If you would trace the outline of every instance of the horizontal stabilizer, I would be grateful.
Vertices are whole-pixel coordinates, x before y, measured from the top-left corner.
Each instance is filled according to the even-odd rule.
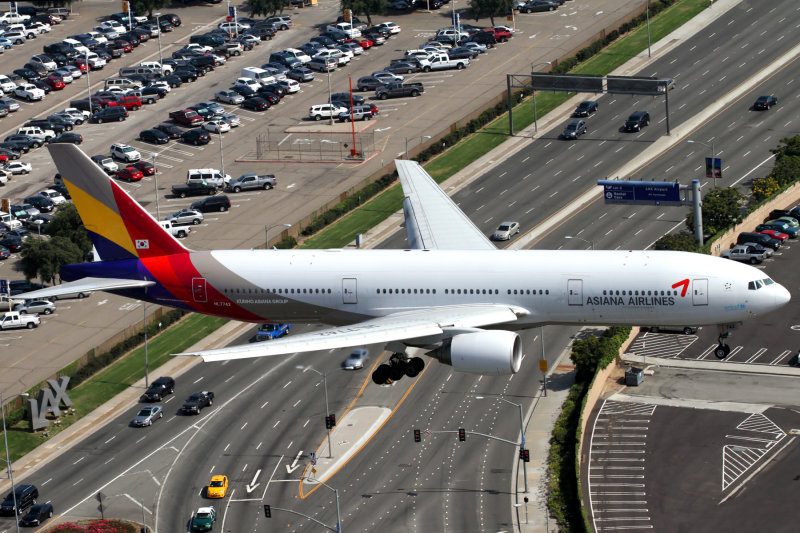
[[[95,291],[105,291],[134,288],[142,288],[155,285],[155,281],[125,279],[105,278],[88,277],[82,279],[62,284],[17,295],[15,298],[28,300],[35,299],[44,299],[69,294],[84,292],[89,293]]]

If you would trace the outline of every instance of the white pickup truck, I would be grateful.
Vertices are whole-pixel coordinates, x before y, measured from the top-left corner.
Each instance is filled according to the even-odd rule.
[[[159,221],[160,225],[169,232],[170,232],[173,237],[178,238],[184,238],[191,232],[191,228],[187,226],[183,226],[173,225],[172,221],[166,220],[168,221]]]
[[[469,59],[451,59],[445,54],[440,54],[432,56],[428,59],[420,59],[419,62],[423,72],[429,72],[433,70],[439,70],[456,69],[460,70],[469,66]]]
[[[26,328],[31,329],[37,327],[40,323],[40,319],[38,315],[25,314],[17,311],[9,311],[0,316],[0,330],[20,328]]]
[[[761,263],[766,257],[766,253],[762,251],[759,251],[752,247],[747,245],[738,245],[731,249],[721,252],[722,257],[744,262],[748,262],[751,264]]]

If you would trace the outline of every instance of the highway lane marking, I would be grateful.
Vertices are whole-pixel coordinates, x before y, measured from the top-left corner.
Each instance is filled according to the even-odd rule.
[[[273,429],[277,427],[277,426],[280,422],[280,420],[279,420],[273,425]]]
[[[269,404],[269,401],[266,401],[265,403],[261,405],[261,409],[262,409]]]
[[[262,440],[257,446],[256,449],[257,450],[262,446],[263,442]]]
[[[298,404],[301,403],[302,400],[300,399],[296,401],[293,405],[293,407],[297,407]]]
[[[73,463],[73,465],[77,465],[77,464],[85,459],[85,456],[82,456],[82,457],[78,459],[78,460]]]
[[[82,482],[84,478],[80,478],[79,480],[72,484],[73,487]]]
[[[292,382],[292,380],[289,381],[281,388],[284,389],[289,386]]]
[[[245,422],[243,426],[240,429],[240,431],[244,429],[247,426],[248,422]]]
[[[203,380],[204,378],[202,375],[201,377],[194,381],[193,384],[196,384]]]
[[[113,436],[104,442],[104,444],[107,444],[114,440],[116,437],[116,435]]]
[[[42,487],[43,486],[47,484],[51,481],[52,481],[52,478],[49,478],[49,479],[42,483]]]

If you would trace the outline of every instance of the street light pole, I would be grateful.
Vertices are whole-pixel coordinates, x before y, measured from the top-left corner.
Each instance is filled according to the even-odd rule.
[[[326,64],[327,76],[328,86],[328,90],[329,102],[328,102],[331,107],[330,115],[329,120],[329,125],[333,125],[333,121],[332,104],[333,106],[331,99],[332,94],[331,89],[331,81],[330,70],[327,66],[327,62]]]
[[[224,161],[223,154],[222,139],[222,135],[221,128],[218,132],[218,135],[219,147],[221,171],[223,178],[225,177]]]
[[[310,366],[302,367],[304,366],[299,366],[296,368],[306,370],[310,370],[322,376],[323,380],[324,387],[325,401],[325,415],[326,417],[330,414],[328,402],[328,398],[326,378],[326,373],[322,373]],[[331,443],[330,432],[330,428],[326,428],[327,432],[328,447],[329,453],[328,458],[332,458]]]
[[[160,220],[160,214],[158,198],[158,190],[157,179],[158,181],[157,174],[158,174],[156,164],[156,159],[157,155],[154,151],[152,154],[152,162],[154,169],[154,175],[153,173],[154,181],[155,193],[156,211],[157,215],[156,216],[157,220]]]
[[[649,0],[646,0],[646,19],[647,23],[648,45],[648,57],[651,57],[651,36],[650,32],[649,11]]]
[[[338,490],[328,485],[322,481],[311,478],[316,481],[320,484],[333,491],[335,495],[337,515],[336,532],[341,533],[341,522],[340,511]]]
[[[270,226],[266,226],[265,228],[266,246],[265,244],[266,249],[269,249],[269,242],[268,233],[270,229],[277,227],[283,227],[287,228],[291,227],[291,224],[284,223],[282,224],[275,224]]]
[[[525,436],[523,412],[522,405],[519,403],[513,402],[500,396],[492,396],[495,398],[511,405],[517,406],[519,410],[520,429],[521,433],[520,434],[521,438],[520,443],[520,450],[525,449]],[[524,494],[529,492],[527,476],[527,469],[525,461],[523,460]],[[475,396],[476,399],[483,399],[485,396]],[[520,458],[521,460],[521,453]]]
[[[155,15],[156,19],[156,24],[158,28],[158,32],[157,36],[158,38],[159,54],[159,64],[161,65],[162,73],[163,75],[163,59],[162,54],[161,37],[161,29],[159,17],[160,17],[160,13],[156,11]]]
[[[591,251],[595,249],[594,245],[594,241],[592,239],[591,241],[580,237],[575,236],[571,236],[567,235],[569,236],[564,236],[565,239],[577,239],[582,241],[588,244],[590,244],[591,248]]]
[[[145,385],[147,389],[149,386],[149,370],[148,347],[147,325],[146,320],[146,303],[143,303],[143,326],[144,336],[145,358]]]
[[[87,80],[87,91],[88,95],[89,107],[90,117],[93,113],[91,95],[90,70],[88,59],[89,50],[88,47],[85,56],[85,60],[87,71],[86,70]]]
[[[13,475],[12,463],[10,462],[10,458],[7,437],[7,431],[5,419],[5,407],[1,391],[0,393],[0,410],[2,410],[2,426],[4,438],[4,443],[6,455],[6,460],[9,478],[11,483],[11,490],[14,508],[16,531],[19,533],[20,531],[19,527],[18,512]],[[25,397],[29,396],[28,392],[18,395]]]
[[[535,92],[536,94],[535,88],[534,90],[532,86],[532,91],[534,114],[534,121],[535,133],[538,133],[537,110]],[[550,61],[532,64],[531,69],[532,74],[531,77],[533,82],[533,75],[535,72],[535,68],[540,65],[549,65],[553,64]]]

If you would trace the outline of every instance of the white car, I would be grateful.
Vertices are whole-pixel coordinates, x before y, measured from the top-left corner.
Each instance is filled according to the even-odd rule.
[[[49,72],[55,71],[58,68],[56,63],[51,59],[47,56],[35,55],[30,58],[30,63],[43,66]]]
[[[56,206],[66,203],[66,199],[62,194],[57,191],[53,189],[47,189],[39,192],[39,196],[47,198]]]
[[[76,124],[81,124],[87,120],[91,117],[91,113],[87,110],[82,110],[72,107],[68,107],[58,113],[65,113],[70,115],[76,118]]]
[[[239,86],[248,87],[253,90],[256,91],[261,88],[261,84],[257,80],[250,78],[243,78],[239,77],[234,84],[234,86]]]
[[[396,23],[389,21],[377,24],[377,28],[385,28],[389,30],[390,34],[394,35],[401,32],[401,28]]]
[[[116,143],[111,146],[110,152],[112,156],[127,162],[133,162],[141,160],[141,154],[132,147],[123,143]]]
[[[520,226],[518,222],[506,221],[501,223],[492,235],[490,239],[500,241],[508,240],[512,237],[520,232]]]
[[[331,58],[335,59],[340,66],[349,63],[350,58],[345,55],[341,50],[335,49],[324,49],[317,52],[313,57],[314,58],[324,59]]]
[[[300,91],[300,85],[297,81],[289,79],[281,80],[276,83],[286,90],[287,94],[291,94],[296,93]]]
[[[401,82],[404,80],[404,76],[400,75],[387,71],[376,71],[371,74],[372,77],[378,78],[381,82],[386,83]]]
[[[309,118],[317,121],[325,118],[338,117],[342,112],[347,112],[347,108],[333,104],[323,104],[319,105],[310,106],[309,113]]]
[[[218,28],[224,30],[229,33],[236,33],[242,34],[245,30],[250,29],[250,24],[244,23],[231,21],[229,22],[223,22],[218,25]]]
[[[293,48],[288,48],[283,51],[291,55],[297,59],[304,65],[311,61],[311,57],[301,50]]]
[[[168,82],[164,81],[154,81],[149,84],[149,86],[163,89],[167,92],[171,92],[171,88]]]
[[[17,86],[15,82],[11,80],[8,76],[0,75],[0,88],[3,92],[8,93],[12,92]]]
[[[37,30],[39,34],[48,33],[52,30],[51,25],[40,21],[35,21],[28,24],[28,27]]]
[[[30,102],[35,101],[44,100],[45,94],[43,90],[38,88],[32,84],[25,83],[18,86],[13,90],[13,95],[26,100]]]
[[[225,133],[230,131],[231,127],[229,123],[220,119],[215,120],[210,120],[202,124],[202,128],[210,132],[215,133]]]
[[[205,46],[197,43],[192,43],[185,45],[183,48],[187,50],[196,50],[203,53],[212,52],[213,48],[209,46]]]
[[[32,165],[29,163],[18,161],[12,161],[14,162],[9,162],[2,168],[7,172],[15,175],[20,174],[29,174],[32,170]]]
[[[94,52],[89,52],[91,53],[84,55],[87,60],[90,68],[94,70],[101,69],[107,64],[105,59],[104,59]]]

